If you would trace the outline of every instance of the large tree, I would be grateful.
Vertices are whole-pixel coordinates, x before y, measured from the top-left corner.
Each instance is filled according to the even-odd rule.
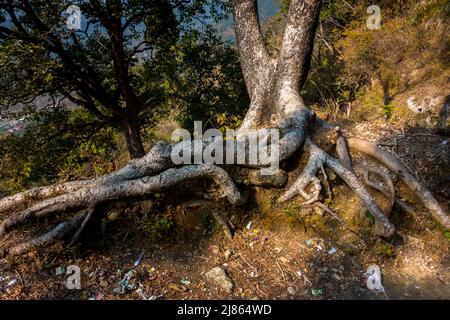
[[[144,63],[153,59],[156,51],[164,51],[177,40],[184,25],[192,23],[191,19],[205,13],[203,6],[205,1],[175,0],[134,1],[108,0],[50,1],[36,0],[0,0],[0,56],[2,60],[2,73],[0,105],[8,107],[17,103],[32,104],[37,97],[52,97],[59,101],[64,99],[89,110],[101,123],[120,128],[124,135],[131,158],[139,158],[145,155],[140,133],[140,115],[151,112],[159,93],[141,89],[149,88],[133,75],[133,68],[138,64],[143,65],[145,73],[152,73],[151,63]],[[65,13],[70,5],[78,5],[83,17],[81,29],[68,29],[66,22],[69,12]]]
[[[296,181],[292,182],[278,201],[285,202],[299,195],[306,199],[306,203],[311,204],[318,201],[321,185],[316,175],[325,165],[345,181],[375,218],[375,233],[388,238],[394,234],[395,228],[354,173],[347,147],[363,152],[375,158],[391,170],[417,194],[437,221],[446,228],[450,228],[450,219],[429,191],[414,178],[395,156],[378,148],[375,144],[355,138],[347,139],[333,126],[319,119],[303,102],[299,92],[308,72],[312,48],[321,5],[321,0],[291,0],[282,43],[278,56],[269,56],[261,32],[256,0],[233,0],[235,27],[243,72],[251,101],[249,109],[238,135],[244,136],[255,129],[278,128],[281,132],[279,143],[280,161],[287,161],[300,150],[308,154],[307,164]],[[76,213],[47,234],[7,249],[9,254],[19,254],[36,247],[48,244],[72,232],[78,234],[95,211],[95,204],[128,197],[137,197],[172,188],[178,184],[197,179],[210,178],[219,186],[221,193],[233,205],[241,205],[245,200],[232,178],[225,169],[215,165],[191,165],[175,167],[171,160],[172,149],[180,145],[161,142],[142,158],[134,160],[118,171],[95,180],[77,181],[35,189],[0,200],[0,211],[11,213],[0,226],[0,234],[4,234],[32,219],[45,217],[58,212]],[[332,144],[334,138],[339,159],[334,158],[319,147],[318,141],[325,141]],[[260,161],[256,164],[246,163],[246,167],[258,168],[268,165]],[[203,147],[207,148],[214,140],[203,141]],[[185,142],[185,148],[194,148],[193,142]],[[387,184],[392,185],[391,177],[384,175]],[[244,149],[248,160],[249,147]]]

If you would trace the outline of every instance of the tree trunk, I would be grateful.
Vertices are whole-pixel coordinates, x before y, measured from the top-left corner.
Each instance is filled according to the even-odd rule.
[[[131,114],[127,112],[124,117],[122,123],[122,131],[125,138],[129,154],[131,159],[141,158],[145,155],[145,151],[142,143],[140,131],[140,126],[136,117]]]
[[[314,143],[313,137],[325,133],[325,142],[333,143],[330,133],[340,133],[339,129],[321,120],[304,103],[299,93],[308,72],[312,47],[321,5],[321,0],[291,0],[281,51],[277,58],[268,55],[263,39],[257,13],[256,0],[232,0],[238,48],[240,52],[242,69],[251,99],[250,107],[239,131],[239,135],[249,135],[253,129],[278,128],[280,133],[278,144],[280,162],[287,160],[302,148],[310,155],[308,161],[297,180],[293,181],[277,202],[281,203],[299,196],[305,199],[304,204],[310,205],[319,201],[322,183],[316,176],[320,170],[326,176],[324,166],[335,172],[353,191],[375,219],[374,231],[378,236],[391,237],[396,229],[383,212],[352,169],[352,164],[346,143],[341,139],[338,145],[338,154],[342,160],[335,159]],[[178,184],[192,180],[209,178],[220,187],[214,196],[218,199],[225,196],[232,205],[241,205],[245,200],[227,171],[217,166],[206,164],[185,166],[176,169],[171,157],[172,152],[178,150],[192,154],[196,144],[191,142],[183,142],[179,144],[158,143],[144,156],[137,118],[139,107],[130,91],[124,90],[123,94],[127,103],[122,122],[123,129],[132,160],[123,168],[100,178],[80,183],[67,183],[60,186],[40,188],[0,200],[0,213],[11,213],[0,225],[0,236],[33,219],[41,218],[57,212],[73,213],[77,210],[92,209],[96,204],[121,198],[141,196],[171,188]],[[415,192],[433,215],[444,227],[449,228],[450,219],[446,211],[441,208],[430,192],[415,179],[395,156],[377,148],[369,143],[363,143],[356,139],[349,139],[349,147],[363,152],[377,159],[394,172]],[[47,245],[78,228],[77,235],[83,228],[83,221],[87,221],[89,215],[83,214],[66,221],[47,234],[11,249],[10,253],[19,254],[31,249]],[[257,168],[267,166],[259,158],[258,163],[248,163],[250,151],[247,144],[244,149],[246,162],[243,166]],[[202,148],[207,148],[215,140],[204,140]]]

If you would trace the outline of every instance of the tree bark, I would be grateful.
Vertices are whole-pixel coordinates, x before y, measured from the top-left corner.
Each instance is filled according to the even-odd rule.
[[[142,143],[140,131],[140,126],[137,117],[130,112],[126,112],[124,116],[122,123],[122,131],[126,141],[128,151],[131,159],[141,158],[141,157],[145,156],[145,151]]]
[[[383,213],[376,202],[353,171],[344,136],[339,138],[337,149],[341,160],[333,158],[313,142],[312,135],[319,134],[317,127],[334,132],[336,127],[316,118],[315,114],[305,105],[300,95],[300,90],[308,72],[311,53],[321,5],[321,0],[291,0],[280,56],[273,58],[268,55],[263,39],[257,13],[256,0],[233,0],[233,9],[238,46],[241,56],[242,69],[251,99],[251,104],[238,134],[246,136],[254,129],[278,128],[280,132],[279,146],[279,161],[283,162],[293,156],[300,148],[309,153],[309,160],[299,176],[278,200],[279,204],[285,201],[296,201],[295,197],[300,196],[306,200],[305,205],[319,202],[322,182],[315,175],[326,166],[340,176],[375,218],[375,234],[390,238],[395,232],[395,227]],[[159,143],[144,155],[137,117],[139,109],[133,95],[125,89],[122,93],[126,105],[122,118],[123,129],[132,160],[122,169],[94,180],[80,183],[72,183],[36,189],[0,200],[0,212],[10,212],[0,225],[0,236],[33,219],[43,218],[56,212],[72,213],[93,207],[102,202],[131,197],[138,197],[169,189],[180,183],[205,178],[213,180],[220,189],[217,199],[225,196],[232,205],[241,205],[245,200],[232,179],[222,167],[204,164],[176,167],[171,160],[171,152],[176,149],[192,154],[195,143],[186,141],[179,144]],[[449,217],[429,191],[415,179],[394,155],[379,149],[376,145],[352,138],[348,140],[348,146],[376,158],[397,174],[410,187],[416,192],[432,215],[446,228],[450,227]],[[22,253],[38,246],[46,245],[77,228],[84,221],[89,221],[89,216],[81,215],[62,223],[45,235],[13,248],[12,253]],[[258,168],[267,166],[259,160],[257,164],[240,164],[245,167]],[[204,151],[214,140],[209,139],[201,144]],[[244,147],[247,162],[250,148]],[[116,76],[127,82],[122,73]],[[28,209],[22,209],[24,203]],[[121,64],[121,58],[116,63]]]

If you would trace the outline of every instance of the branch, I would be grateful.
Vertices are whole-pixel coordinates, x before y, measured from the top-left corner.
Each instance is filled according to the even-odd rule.
[[[375,143],[354,138],[348,140],[350,148],[368,154],[382,163],[396,174],[407,184],[410,189],[414,191],[434,217],[441,225],[450,230],[450,218],[434,197],[432,193],[411,174],[407,168],[392,154],[378,147]]]
[[[287,90],[291,92],[298,92],[305,82],[310,66],[311,57],[316,30],[319,19],[319,16],[322,0],[292,0],[290,6],[288,14],[288,19],[284,34],[282,47],[277,66],[277,72],[280,76],[278,83],[280,91]]]
[[[235,29],[238,47],[240,52],[241,64],[248,92],[252,97],[255,88],[259,86],[261,82],[269,80],[262,75],[272,67],[272,62],[265,46],[260,27],[257,8],[257,0],[233,0],[233,10]]]

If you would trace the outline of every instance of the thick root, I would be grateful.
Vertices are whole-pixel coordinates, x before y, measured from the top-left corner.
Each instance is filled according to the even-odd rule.
[[[401,163],[399,159],[392,154],[378,147],[375,143],[354,138],[348,140],[350,148],[364,153],[376,159],[392,171],[412,190],[413,190],[422,201],[425,206],[431,213],[436,220],[443,226],[448,229],[450,229],[450,217],[439,204],[430,191],[413,176],[405,166]]]
[[[95,182],[95,180],[82,180],[78,181],[71,181],[59,184],[48,186],[34,188],[14,195],[12,196],[6,197],[0,200],[0,213],[6,213],[15,210],[19,207],[38,201],[46,199],[60,195],[68,193],[73,192],[85,187],[92,186]]]
[[[69,220],[61,223],[53,229],[47,233],[31,240],[14,246],[7,251],[8,254],[13,256],[16,255],[20,255],[30,251],[36,249],[47,246],[57,241],[63,239],[67,235],[75,230],[83,221],[87,215],[85,212],[84,214],[80,214]]]
[[[381,193],[388,198],[389,203],[388,204],[388,208],[385,213],[388,218],[392,211],[394,204],[396,200],[395,193],[395,189],[394,185],[390,176],[381,170],[372,168],[364,170],[364,183],[368,186],[377,191]],[[387,188],[387,190],[383,186],[376,183],[370,180],[370,175],[374,176],[375,175],[381,177],[383,181]]]
[[[146,195],[170,188],[178,184],[196,179],[205,178],[210,178],[221,188],[223,193],[231,203],[237,205],[242,203],[241,195],[234,183],[228,175],[226,171],[216,166],[208,165],[200,165],[196,166],[188,166],[177,169],[173,168],[165,171],[157,176],[149,177],[145,177],[141,179],[120,182],[105,186],[99,185],[89,188],[85,188],[72,193],[67,194],[43,201],[28,209],[18,213],[7,219],[0,225],[0,235],[15,227],[28,221],[32,218],[37,218],[45,216],[54,212],[63,212],[72,209],[78,209],[90,207],[102,202],[124,198],[140,197]]]
[[[390,223],[388,219],[383,213],[373,198],[368,192],[352,171],[346,168],[337,160],[327,154],[315,145],[308,139],[306,142],[306,146],[310,153],[310,158],[307,165],[299,178],[286,193],[281,196],[278,201],[283,202],[288,200],[303,192],[304,188],[310,183],[317,172],[322,165],[326,165],[342,178],[357,196],[366,208],[372,213],[375,218],[375,233],[382,236],[389,237],[393,235],[395,230],[394,226]]]

